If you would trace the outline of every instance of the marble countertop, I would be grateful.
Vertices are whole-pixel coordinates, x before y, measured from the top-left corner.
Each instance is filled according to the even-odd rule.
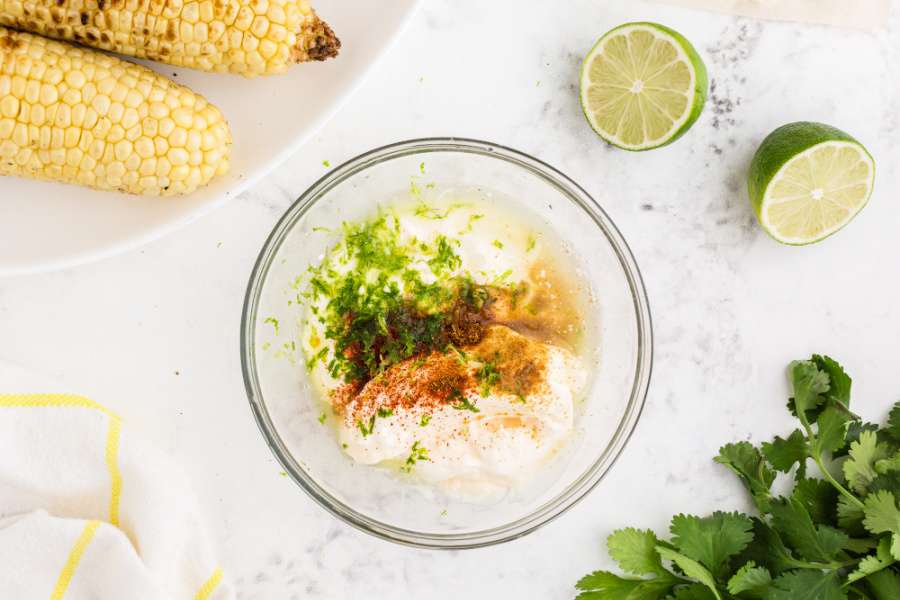
[[[225,566],[241,600],[320,598],[571,598],[575,580],[592,569],[611,566],[602,543],[611,530],[628,524],[664,530],[671,513],[748,507],[734,478],[710,459],[722,443],[739,439],[760,440],[788,432],[784,368],[789,361],[816,352],[832,354],[856,377],[857,411],[878,420],[900,393],[900,386],[885,374],[900,366],[900,217],[896,190],[900,189],[900,6],[884,30],[874,33],[733,18],[634,0],[547,2],[426,0],[405,33],[347,105],[299,153],[252,190],[183,230],[131,253],[63,272],[0,280],[0,357],[55,377],[113,407],[184,464],[196,483]],[[518,148],[561,168],[594,195],[620,227],[643,270],[654,318],[656,355],[653,380],[643,416],[624,455],[601,485],[571,511],[527,538],[489,549],[444,553],[414,550],[377,540],[340,523],[306,497],[281,471],[259,434],[246,403],[238,355],[238,328],[245,284],[263,239],[292,200],[332,165],[371,148],[402,139],[435,135],[473,136]],[[670,147],[637,155],[603,145],[585,123],[577,100],[578,64],[598,36],[613,26],[631,20],[657,20],[679,30],[694,42],[709,67],[712,90],[705,111],[690,133]],[[826,121],[857,136],[876,158],[879,170],[873,201],[849,228],[818,246],[791,249],[772,242],[755,223],[744,189],[746,168],[759,141],[777,125],[796,120]]]

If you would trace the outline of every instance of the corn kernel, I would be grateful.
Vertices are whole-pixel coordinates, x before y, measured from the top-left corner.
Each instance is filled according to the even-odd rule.
[[[74,148],[78,146],[80,140],[81,134],[81,129],[77,127],[73,127],[66,130],[65,135],[64,143],[66,148]]]
[[[81,88],[85,85],[86,81],[85,75],[81,71],[73,70],[66,73],[65,78],[66,83],[70,86],[77,89]]]
[[[0,26],[0,38],[13,35],[24,41],[0,60],[0,152],[7,159],[0,172],[44,178],[151,195],[169,195],[190,191],[226,170],[230,135],[221,113],[202,98],[140,66],[23,33],[9,32]],[[117,0],[117,5],[93,15],[93,25],[79,30],[84,34],[99,35],[101,24],[113,27],[168,27],[167,20],[139,12],[143,0]],[[204,40],[214,25],[198,22],[185,36],[166,46],[173,52],[197,53],[215,48],[211,43],[190,41],[192,34]],[[137,36],[121,30],[107,33],[101,45],[120,51]],[[188,2],[188,18],[215,7],[211,4]],[[67,0],[65,15],[77,15],[84,7],[84,0]],[[215,69],[223,70],[219,55],[201,57]],[[64,36],[72,27],[65,22],[47,33]],[[35,15],[52,14],[39,0]],[[0,16],[6,11],[11,0],[0,0]],[[170,6],[182,6],[182,0],[169,0]],[[64,14],[53,4],[53,14]]]
[[[107,113],[108,118],[114,123],[121,123],[123,118],[125,109],[123,105],[120,102],[116,101],[111,103],[109,109]]]
[[[17,117],[19,112],[19,100],[14,96],[10,95],[0,99],[0,115],[11,118]]]
[[[185,129],[180,127],[177,127],[169,134],[168,139],[169,145],[173,147],[182,147],[186,144],[187,140],[187,133]]]

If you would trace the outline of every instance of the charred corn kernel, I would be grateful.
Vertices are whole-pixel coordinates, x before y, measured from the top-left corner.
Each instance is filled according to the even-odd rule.
[[[227,172],[231,135],[220,111],[201,97],[142,66],[45,38],[0,27],[0,175],[11,175],[87,185],[94,188],[146,195],[171,195],[189,193],[215,176]],[[52,65],[65,65],[65,73]]]
[[[330,27],[317,16],[306,0],[123,0],[0,0],[0,25],[127,55],[207,71],[239,73],[248,76],[282,73],[293,63],[324,60],[337,54],[341,44]],[[68,78],[69,67],[63,60],[47,64],[54,74],[47,82],[56,86],[63,77]],[[79,73],[84,79],[91,79],[90,73]],[[80,87],[75,80],[68,85],[75,88]],[[106,96],[112,92],[100,90]]]

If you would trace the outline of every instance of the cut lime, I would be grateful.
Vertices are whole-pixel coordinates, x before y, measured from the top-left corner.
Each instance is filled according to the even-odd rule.
[[[844,227],[866,204],[873,190],[875,169],[874,160],[862,145],[849,135],[831,126],[812,122],[798,122],[782,126],[767,136],[758,149],[751,163],[748,181],[749,195],[761,225],[774,239],[785,244],[802,245],[820,241]]]
[[[621,25],[603,35],[583,61],[581,76],[581,104],[588,121],[597,134],[611,144],[623,149],[635,151],[652,149],[671,143],[685,133],[701,114],[707,92],[707,75],[705,65],[691,44],[680,34],[659,24],[640,22]]]

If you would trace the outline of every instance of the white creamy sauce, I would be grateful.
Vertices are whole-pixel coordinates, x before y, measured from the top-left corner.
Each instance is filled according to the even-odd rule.
[[[360,464],[393,466],[405,476],[431,484],[454,496],[472,500],[495,498],[528,478],[557,453],[572,431],[576,404],[587,377],[577,356],[563,347],[528,337],[529,348],[539,349],[546,358],[540,382],[525,394],[515,394],[495,387],[465,395],[477,411],[455,408],[452,403],[394,406],[389,416],[375,416],[372,427],[355,412],[357,400],[351,400],[338,420],[338,439],[347,455]],[[399,222],[399,240],[433,243],[440,235],[460,243],[452,246],[461,263],[455,271],[441,274],[441,279],[468,273],[478,284],[497,285],[523,281],[533,283],[535,261],[550,254],[547,237],[493,204],[457,202],[446,199],[427,211],[415,203],[392,207],[390,211]],[[301,344],[307,357],[315,356],[324,347],[333,352],[333,342],[326,339],[314,313],[325,309],[327,298],[320,298],[308,305],[306,319],[310,333],[305,333]],[[310,373],[326,400],[343,382],[331,376],[325,360],[317,362]],[[347,273],[356,267],[353,261],[341,260],[342,247],[338,244],[327,258],[337,271]],[[437,280],[428,265],[428,256],[416,257],[412,266],[427,284]],[[390,391],[369,391],[367,403],[372,407],[390,404]],[[492,325],[514,340],[520,335],[502,325]],[[466,369],[474,374],[481,363],[469,357]],[[361,390],[357,398],[366,394],[369,383]],[[427,360],[420,368],[428,368]]]
[[[371,465],[386,462],[404,463],[414,443],[428,450],[429,460],[417,461],[411,470],[424,481],[437,485],[453,496],[471,499],[491,499],[526,480],[561,447],[573,429],[575,395],[584,384],[584,373],[577,359],[563,348],[549,347],[546,388],[522,398],[509,393],[495,392],[474,398],[480,412],[474,413],[444,405],[437,409],[414,407],[407,411],[398,411],[389,418],[377,419],[372,433],[364,437],[355,422],[347,418],[341,421],[339,437],[348,455],[359,463]],[[427,425],[421,426],[423,415],[431,415]]]

